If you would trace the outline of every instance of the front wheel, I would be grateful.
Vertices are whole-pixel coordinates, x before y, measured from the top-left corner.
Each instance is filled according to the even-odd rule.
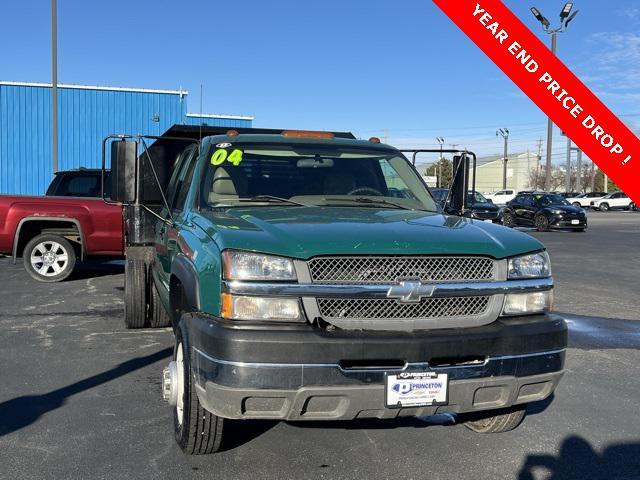
[[[573,205],[574,206],[578,208],[582,208],[582,205],[578,202],[574,202]]]
[[[535,225],[537,230],[541,232],[548,231],[549,227],[549,221],[545,215],[538,215],[535,219]]]
[[[606,203],[601,203],[599,206],[599,210],[602,211],[608,211],[610,208],[609,204],[605,202]]]
[[[633,211],[637,210],[637,207],[635,203],[633,201],[631,204],[630,202],[629,208],[628,206],[629,211]]]
[[[518,427],[526,416],[526,405],[519,405],[498,410],[478,412],[467,414],[462,414],[460,417],[464,425],[471,430],[478,433],[500,433],[510,431]]]
[[[41,234],[36,236],[27,243],[23,252],[23,263],[28,274],[33,278],[42,282],[57,282],[66,279],[73,271],[76,261],[76,255],[74,249],[69,241],[62,236],[50,234]]]
[[[196,393],[190,365],[188,346],[184,343],[179,327],[176,332],[176,345],[174,351],[174,357],[175,367],[170,366],[169,368],[175,368],[175,387],[177,391],[173,412],[174,424],[174,432],[176,441],[184,453],[189,455],[198,454],[206,454],[217,452],[220,448],[223,436],[224,419],[215,415],[204,409],[200,403]]]
[[[515,219],[512,213],[508,212],[504,212],[502,222],[504,226],[511,228],[515,227]]]

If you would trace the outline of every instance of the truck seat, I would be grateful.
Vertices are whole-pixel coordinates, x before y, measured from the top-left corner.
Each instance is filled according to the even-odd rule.
[[[212,184],[212,188],[208,198],[209,203],[217,203],[226,200],[233,200],[246,195],[248,182],[246,175],[242,169],[238,168],[227,169],[223,167],[218,167],[215,172]]]

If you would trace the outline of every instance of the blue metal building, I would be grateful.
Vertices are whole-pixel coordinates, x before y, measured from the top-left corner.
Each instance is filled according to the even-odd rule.
[[[101,163],[101,142],[104,137],[113,133],[160,135],[175,124],[232,127],[252,127],[253,117],[243,116],[187,113],[187,91],[158,90],[74,85],[58,85],[58,123],[59,135],[58,154],[60,170],[79,168],[99,168]],[[27,194],[43,195],[53,175],[52,163],[51,112],[51,85],[15,82],[0,82],[0,193]]]

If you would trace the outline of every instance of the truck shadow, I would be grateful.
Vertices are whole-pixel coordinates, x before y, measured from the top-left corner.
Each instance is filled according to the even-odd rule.
[[[41,416],[62,406],[69,397],[115,379],[169,357],[173,355],[173,348],[170,347],[149,355],[135,358],[122,363],[111,369],[71,384],[41,395],[28,395],[19,397],[0,403],[0,437],[21,429],[37,421]]]
[[[120,260],[109,260],[105,261],[95,260],[92,259],[77,263],[72,273],[66,281],[80,280],[105,276],[124,274],[124,261]]]
[[[548,454],[532,454],[527,456],[519,472],[518,480],[534,480],[542,478],[549,480],[584,480],[635,479],[640,478],[640,443],[623,443],[607,445],[601,453],[596,452],[591,444],[580,436],[573,435],[564,439],[560,447],[558,455]]]

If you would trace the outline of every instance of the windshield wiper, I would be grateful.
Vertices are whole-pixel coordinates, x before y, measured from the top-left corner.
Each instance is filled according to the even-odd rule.
[[[243,202],[259,201],[264,202],[272,202],[285,203],[293,205],[300,206],[309,207],[310,205],[288,199],[280,197],[269,195],[258,195],[250,197],[242,198],[238,198],[238,201]]]
[[[359,203],[368,204],[373,204],[386,205],[405,210],[419,210],[430,211],[425,209],[418,209],[414,208],[394,202],[383,199],[373,199],[365,197],[354,197],[352,198],[327,198],[324,200],[331,201],[351,201]]]

